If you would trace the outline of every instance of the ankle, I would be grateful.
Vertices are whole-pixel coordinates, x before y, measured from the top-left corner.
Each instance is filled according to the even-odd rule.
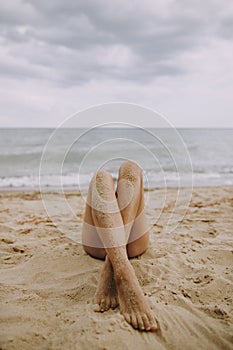
[[[133,274],[131,273],[135,273],[134,272],[133,268],[128,259],[127,261],[122,264],[121,263],[117,264],[114,268],[114,279],[117,285],[129,279],[129,276]]]

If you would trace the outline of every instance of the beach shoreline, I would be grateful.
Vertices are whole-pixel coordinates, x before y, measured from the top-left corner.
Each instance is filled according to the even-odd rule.
[[[80,243],[70,239],[72,229],[80,233],[85,202],[79,192],[72,189],[65,189],[65,198],[77,216],[72,220],[63,208],[62,193],[50,189],[42,195],[49,209],[44,207],[39,190],[29,189],[0,190],[0,215],[1,270],[0,279],[1,286],[0,297],[1,301],[0,314],[0,345],[2,349],[84,349],[88,348],[103,349],[197,349],[232,349],[233,315],[232,308],[233,282],[232,278],[233,254],[233,240],[232,236],[233,218],[233,186],[193,187],[191,201],[184,210],[181,203],[175,204],[177,189],[172,187],[167,189],[166,203],[160,200],[163,188],[150,189],[147,210],[147,215],[150,226],[150,245],[145,254],[130,261],[134,267],[140,283],[152,306],[160,328],[159,332],[147,334],[135,330],[125,322],[118,308],[101,314],[93,312],[92,300],[103,262],[92,258],[84,252]],[[171,233],[167,234],[161,230],[166,224],[171,211],[175,212],[178,225]],[[179,190],[185,195],[186,187]]]
[[[20,193],[29,192],[48,192],[52,193],[67,192],[73,192],[77,193],[77,192],[81,193],[80,189],[77,189],[77,186],[63,186],[65,187],[59,186],[47,186],[42,188],[38,187],[23,186],[15,187],[17,186],[3,186],[5,187],[0,187],[0,195],[3,191],[3,193],[8,192],[22,192]],[[192,189],[216,188],[233,188],[233,184],[218,184],[214,185],[212,184],[208,185],[205,184],[201,185],[193,185]],[[144,191],[152,192],[157,190],[164,189],[164,186],[155,186],[153,187],[149,187],[151,188],[144,187]],[[170,190],[171,189],[186,189],[190,187],[188,186],[178,186],[174,185],[172,186],[166,186],[166,189]],[[82,192],[87,193],[87,187],[86,189],[82,189]]]

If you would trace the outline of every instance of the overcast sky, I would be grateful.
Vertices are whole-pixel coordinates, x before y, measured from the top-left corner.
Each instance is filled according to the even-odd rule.
[[[69,116],[79,110],[96,104],[120,101],[135,103],[155,109],[164,115],[176,126],[233,127],[233,0],[176,0],[142,0],[113,0],[109,1],[95,0],[10,0],[0,2],[0,126],[19,126],[23,127],[44,126],[56,126]]]

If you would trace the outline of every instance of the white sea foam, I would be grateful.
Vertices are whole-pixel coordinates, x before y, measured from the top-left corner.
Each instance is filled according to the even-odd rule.
[[[71,174],[62,176],[56,175],[48,175],[42,179],[37,176],[6,177],[0,179],[0,188],[39,188],[40,183],[42,188],[50,187],[59,188],[64,188],[68,187],[83,190],[87,190],[92,174],[88,174],[84,175],[78,177],[77,174]],[[145,188],[152,188],[168,186],[169,187],[174,187],[178,186],[185,187],[190,185],[190,176],[187,176],[187,174],[167,173],[165,175],[162,173],[150,173],[144,180]],[[218,173],[193,173],[193,185],[196,186],[229,185],[233,185],[233,177],[229,174],[224,176]]]

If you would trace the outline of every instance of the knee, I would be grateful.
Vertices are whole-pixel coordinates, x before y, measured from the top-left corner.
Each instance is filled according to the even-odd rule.
[[[93,187],[94,183],[98,191],[102,192],[103,188],[108,187],[112,187],[114,182],[113,183],[113,178],[111,174],[105,170],[101,169],[102,170],[98,170],[93,176],[91,182]]]
[[[113,180],[112,175],[107,171],[103,169],[100,169],[102,170],[98,170],[94,175],[93,178],[94,178],[96,182],[112,182]]]
[[[106,215],[110,212],[112,207],[115,204],[111,202],[115,199],[114,184],[113,178],[111,174],[108,172],[104,170],[98,170],[94,175],[92,179],[91,190],[91,201],[92,213],[95,217],[97,211],[99,216],[100,214],[102,220],[103,218],[102,216]]]
[[[142,171],[139,165],[135,162],[131,160],[126,160],[121,166],[119,170],[119,176],[120,178],[124,178],[131,182],[135,183],[137,181],[142,178]]]

